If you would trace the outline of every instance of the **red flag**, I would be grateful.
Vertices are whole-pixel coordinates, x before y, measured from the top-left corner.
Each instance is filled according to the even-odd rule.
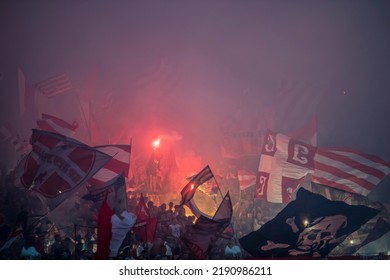
[[[21,161],[24,165],[24,171],[20,179],[20,183],[27,189],[31,188],[40,195],[44,199],[51,210],[55,208],[94,175],[111,157],[74,139],[50,132],[33,129],[31,141],[32,145],[32,151],[27,157],[25,162]]]
[[[41,120],[37,120],[37,124],[40,129],[43,130],[56,133],[61,134],[65,136],[72,137],[78,127],[78,123],[75,121],[71,124],[70,124],[62,119],[59,118],[48,114],[42,114]]]
[[[113,211],[109,206],[107,202],[107,194],[100,208],[98,216],[97,235],[97,251],[95,257],[96,259],[101,260],[108,259],[110,254],[110,243],[112,236],[112,227],[111,218],[113,215]]]
[[[152,217],[150,217],[150,214],[143,197],[142,193],[141,192],[141,197],[138,206],[138,212],[136,222],[133,229],[136,235],[144,242],[153,242],[154,239],[157,226],[157,219]]]
[[[121,173],[114,178],[107,182],[103,184],[91,186],[87,186],[88,193],[82,197],[82,198],[86,200],[90,200],[94,202],[98,205],[103,202],[104,198],[105,198],[106,194],[110,197],[110,195],[115,194],[115,197],[116,196],[120,195],[118,193],[120,188],[125,185],[125,179],[123,173]],[[115,202],[110,205],[115,208]],[[122,209],[115,209],[116,211],[120,211]],[[110,201],[109,197],[107,201]]]

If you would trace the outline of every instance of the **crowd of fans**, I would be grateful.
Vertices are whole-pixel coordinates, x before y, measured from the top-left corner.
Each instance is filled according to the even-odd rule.
[[[94,260],[97,249],[97,220],[99,205],[90,201],[75,199],[71,199],[59,207],[52,213],[45,213],[45,208],[40,200],[29,192],[15,187],[11,174],[2,173],[1,177],[0,196],[0,259],[81,259]],[[129,231],[116,258],[121,259],[193,259],[194,257],[188,247],[182,242],[181,237],[195,222],[196,218],[188,208],[178,206],[172,201],[164,202],[164,198],[169,198],[166,193],[163,197],[156,194],[143,194],[150,216],[157,218],[157,227],[154,242],[144,243],[133,231]],[[238,238],[245,233],[250,232],[253,227],[253,207],[247,203],[243,203],[249,207],[243,211],[236,208],[234,212],[240,215],[233,218],[234,231],[228,236],[218,238],[211,244],[208,250],[207,259],[237,259],[245,257],[245,252],[239,247]],[[128,192],[127,211],[137,214],[139,201],[142,190]],[[235,219],[240,220],[240,223],[234,223]]]

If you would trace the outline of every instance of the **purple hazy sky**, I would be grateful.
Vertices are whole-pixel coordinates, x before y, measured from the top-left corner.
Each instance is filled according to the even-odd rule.
[[[319,145],[354,148],[390,160],[390,135],[388,122],[390,115],[390,1],[333,0],[325,1],[197,0],[177,0],[155,1],[146,0],[84,1],[55,0],[17,1],[1,0],[0,8],[0,74],[1,122],[8,120],[21,129],[18,111],[17,68],[22,69],[28,82],[32,84],[59,73],[67,72],[76,92],[53,99],[49,109],[70,121],[76,120],[83,122],[75,96],[83,87],[90,72],[95,69],[98,74],[95,96],[99,122],[108,134],[128,127],[125,137],[137,132],[177,135],[191,152],[198,154],[207,153],[219,139],[216,132],[222,123],[235,114],[242,116],[262,114],[267,110],[273,111],[276,131],[286,133],[301,126],[315,116],[318,120]],[[112,97],[110,103],[105,102],[107,95]]]

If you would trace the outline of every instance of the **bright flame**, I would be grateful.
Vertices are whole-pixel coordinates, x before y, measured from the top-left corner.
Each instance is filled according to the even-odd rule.
[[[304,219],[303,223],[306,228],[309,224],[309,221],[306,219]]]
[[[158,139],[154,141],[153,143],[153,147],[155,150],[158,146],[159,148],[160,143],[160,139]]]

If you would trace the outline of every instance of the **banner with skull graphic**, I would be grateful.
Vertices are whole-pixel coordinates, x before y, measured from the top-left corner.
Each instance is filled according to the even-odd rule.
[[[346,237],[358,229],[380,212],[378,210],[362,205],[349,205],[341,201],[332,201],[327,199],[319,194],[315,194],[301,187],[297,193],[296,199],[292,201],[273,219],[264,224],[261,228],[248,234],[239,240],[242,247],[255,258],[302,257],[313,257],[317,258],[326,256],[339,244],[344,241]]]

